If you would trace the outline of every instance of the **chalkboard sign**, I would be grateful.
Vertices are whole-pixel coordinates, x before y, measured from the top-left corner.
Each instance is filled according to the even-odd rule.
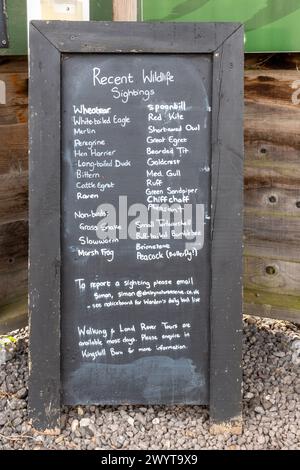
[[[240,425],[242,202],[242,147],[243,31],[239,24],[161,24],[35,21],[30,26],[30,297],[31,337],[30,410],[36,427],[43,429],[59,426],[60,404],[208,404],[215,429]]]

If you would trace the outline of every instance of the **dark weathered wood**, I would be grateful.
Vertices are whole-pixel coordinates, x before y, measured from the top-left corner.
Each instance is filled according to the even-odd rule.
[[[299,120],[299,107],[291,104],[292,85],[299,75],[296,66],[300,64],[299,54],[252,54],[246,56],[245,114],[246,120],[245,125],[247,134],[245,144],[245,206],[247,214],[245,220],[246,245],[245,254],[258,257],[266,256],[289,261],[299,262],[298,246],[299,232],[298,220],[284,220],[284,214],[276,214],[281,203],[281,197],[278,203],[269,203],[267,197],[259,197],[262,189],[277,197],[276,190],[287,189],[285,202],[290,209],[290,215],[297,216],[300,210],[295,203],[295,193],[288,191],[290,189],[298,190],[300,186],[299,145],[295,139],[299,137],[299,132],[294,129]],[[4,124],[0,131],[0,174],[16,173],[16,183],[11,189],[10,183],[2,183],[5,189],[2,193],[4,198],[2,210],[10,216],[2,221],[17,220],[20,216],[24,218],[27,201],[27,192],[23,184],[21,194],[17,182],[26,180],[19,173],[27,169],[27,123],[20,124],[26,116],[26,87],[27,57],[0,57],[0,75],[9,78],[11,94],[10,101],[18,104],[10,106],[0,106],[0,123]],[[287,123],[284,136],[282,136],[281,128],[283,120]],[[6,205],[8,186],[10,197],[9,209]],[[12,279],[12,284],[18,285],[18,279]],[[263,111],[262,122],[257,120]],[[266,121],[270,123],[265,131]],[[12,182],[12,174],[7,179]],[[244,283],[247,289],[247,278]]]
[[[15,222],[3,225],[0,225],[0,275],[4,273],[25,267],[27,271],[28,236],[28,224],[24,221]],[[1,283],[0,285],[0,293],[1,291]],[[1,301],[1,293],[0,295],[0,303]],[[19,286],[13,286],[16,288]]]
[[[267,317],[279,320],[284,320],[296,323],[300,323],[299,315],[300,307],[299,301],[295,304],[295,297],[280,294],[276,295],[263,291],[251,290],[246,288],[244,291],[244,299],[243,310],[245,314],[254,315],[262,317]]]
[[[4,109],[0,107],[0,126],[5,125],[16,124],[27,123],[28,116],[27,115],[27,105],[22,105],[20,106],[8,106]]]
[[[287,217],[281,214],[280,215],[264,213],[260,211],[254,212],[245,211],[244,220],[245,221],[244,228],[244,234],[246,241],[255,239],[263,241],[267,244],[270,242],[276,242],[286,244],[297,245],[300,241],[300,221],[299,217]]]
[[[246,152],[245,179],[245,242],[244,309],[245,313],[300,321],[300,283],[298,277],[300,226],[299,190],[300,176],[299,166],[300,156],[300,143],[298,125],[300,117],[300,107],[292,99],[298,85],[299,76],[298,67],[300,58],[299,54],[266,54],[247,56],[245,75],[245,148]]]
[[[293,139],[288,142],[281,142],[276,135],[276,139],[272,140],[272,136],[269,137],[268,132],[264,135],[256,135],[256,130],[251,120],[256,119],[255,114],[245,122],[245,128],[249,126],[248,138],[245,141],[245,173],[247,176],[248,167],[269,168],[275,167],[276,165],[285,167],[285,166],[290,164],[294,166],[294,167],[297,172],[297,167],[296,165],[299,161],[299,146],[293,146]],[[274,117],[273,113],[265,117],[271,121]],[[248,108],[247,101],[245,104],[245,116],[247,116]],[[277,129],[277,133],[280,133],[280,129]]]
[[[27,122],[28,90],[28,81],[27,58],[5,57],[7,58],[0,57],[0,81],[5,88],[5,92],[0,105],[0,126]],[[6,129],[2,128],[0,133],[6,134]],[[9,147],[11,143],[7,138],[6,143]]]
[[[300,138],[297,124],[300,117],[300,107],[294,104],[293,99],[293,95],[298,87],[297,80],[299,80],[299,73],[296,69],[288,71],[284,70],[246,70],[245,75],[246,108],[245,119],[245,135],[246,145],[259,145],[258,152],[255,152],[257,159],[261,162],[270,162],[278,159],[283,162],[283,154],[278,154],[278,148],[284,150],[294,149],[290,157],[290,151],[286,152],[287,162],[291,161],[290,158],[293,157],[299,162]],[[295,149],[299,153],[295,155]],[[253,153],[250,157],[253,161]]]
[[[245,139],[251,141],[255,138],[255,141],[263,141],[282,146],[290,146],[299,149],[300,145],[300,138],[297,132],[297,120],[300,116],[300,113],[293,113],[293,119],[282,119],[277,122],[270,118],[273,112],[276,115],[281,110],[277,107],[269,108],[271,107],[257,106],[253,106],[253,111],[251,112],[251,105],[248,105],[247,110],[248,115],[245,116]],[[268,115],[270,119],[266,119],[266,115]]]
[[[245,91],[247,94],[247,101],[258,105],[257,99],[259,98],[259,105],[268,105],[279,107],[284,105],[289,106],[291,112],[300,112],[294,106],[292,102],[291,97],[296,88],[293,86],[293,82],[299,80],[299,73],[296,69],[287,71],[286,69],[276,70],[268,69],[270,70],[245,70]],[[276,115],[274,118],[275,121],[280,116]],[[276,102],[274,99],[276,96]]]
[[[27,172],[28,152],[28,131],[27,120],[28,98],[27,82],[28,76],[28,64],[27,57],[2,57],[0,59],[0,80],[5,93],[1,95],[2,99],[0,106],[0,334],[5,333],[25,325],[27,321],[28,263],[28,226],[26,221],[28,206],[28,176]]]
[[[12,172],[20,175],[21,171],[27,170],[28,164],[28,127],[27,122],[23,124],[12,124],[0,126],[0,175],[6,175]]]
[[[27,171],[28,163],[28,129],[27,122],[23,124],[11,124],[3,126],[0,126],[0,175],[6,175],[12,172],[19,175],[23,171]]]
[[[263,290],[270,293],[276,293],[280,292],[282,295],[299,296],[300,274],[300,263],[278,259],[274,259],[270,257],[262,257],[246,256],[244,262],[244,281],[246,284],[248,289],[255,290]]]
[[[6,334],[12,331],[26,326],[28,321],[28,298],[27,293],[19,297],[15,295],[13,301],[5,305],[0,307],[0,334]]]
[[[28,172],[22,172],[20,173],[11,173],[0,176],[0,225],[20,220],[28,220]]]
[[[241,295],[242,279],[243,183],[243,121],[241,117],[243,113],[243,27],[239,27],[214,54],[213,114],[212,181],[212,280],[211,303],[211,354],[210,409],[211,419],[214,424],[213,431],[223,431],[230,425],[237,433],[241,431],[241,384],[242,376],[240,359],[241,355],[242,299]]]
[[[26,70],[22,72],[12,72],[14,73],[2,72],[0,65],[0,80],[4,81],[6,86],[6,101],[5,106],[13,106],[28,105],[28,74]]]
[[[162,53],[210,53],[216,50],[239,27],[238,23],[172,23],[170,27],[162,27],[162,23],[106,22],[82,22],[50,21],[46,22],[34,21],[35,27],[41,31],[56,48],[63,52],[83,52],[112,52],[154,53],[158,50]]]
[[[27,259],[28,249],[28,227],[27,222],[21,221],[0,225],[0,334],[13,330],[13,326],[24,326],[27,318],[27,303],[28,263]]]
[[[256,315],[290,321],[297,323],[300,323],[298,314],[300,307],[300,303],[298,297],[272,293],[264,290],[250,289],[246,288],[244,291],[244,312],[247,314]]]
[[[0,56],[0,73],[22,73],[27,71],[28,63],[28,61],[27,56]]]
[[[246,244],[245,254],[258,257],[266,256],[289,261],[299,262],[299,226],[297,220],[284,219],[284,214],[275,217],[278,205],[273,206],[267,202],[264,209],[257,200],[256,189],[259,194],[262,188],[267,188],[276,195],[276,189],[297,190],[300,186],[300,154],[299,133],[297,127],[299,120],[299,106],[291,105],[291,94],[295,91],[291,85],[299,77],[300,54],[248,54],[246,58],[245,69],[245,126],[246,130],[245,151],[245,195],[246,211],[245,224]],[[2,179],[2,194],[5,199],[1,203],[4,216],[0,223],[4,223],[26,217],[27,195],[26,186],[26,176],[20,173],[27,169],[27,123],[22,121],[27,117],[26,94],[27,57],[0,57],[0,76],[8,79],[9,101],[12,105],[0,105],[0,174],[15,173],[16,181],[11,188],[12,175],[8,176],[8,184]],[[296,206],[293,194],[288,192],[292,197],[285,199],[294,217],[300,210]],[[11,282],[15,287],[18,296],[19,277],[14,278],[10,275]],[[278,315],[284,313],[285,319],[289,310],[277,310]],[[284,120],[286,124],[284,134],[282,136],[281,127]],[[251,205],[251,212],[246,208],[249,200]],[[7,206],[7,187],[9,194],[9,205]],[[263,314],[267,312],[259,306],[259,311]],[[5,299],[0,292],[0,302]],[[21,192],[17,182],[21,180]],[[249,199],[248,190],[252,193]],[[247,289],[247,278],[244,283]],[[296,310],[292,312],[294,319]],[[5,285],[3,280],[1,286]]]
[[[287,189],[281,189],[284,184],[284,177],[282,182],[276,180],[267,187],[256,187],[245,190],[245,209],[247,210],[248,214],[253,213],[257,214],[259,211],[262,214],[273,216],[292,216],[300,218],[300,199],[300,189],[293,189],[292,187]],[[270,180],[273,178],[270,175]]]
[[[253,256],[259,258],[264,258],[264,257],[294,262],[295,263],[300,263],[300,244],[281,241],[259,240],[261,239],[255,238],[247,237],[245,241],[244,250],[244,256]],[[244,285],[247,283],[246,279],[244,279]]]
[[[22,123],[27,122],[28,91],[28,76],[27,72],[13,73],[1,73],[1,66],[0,69],[0,81],[5,85],[5,104],[0,104],[0,126],[5,125]]]
[[[299,53],[246,53],[245,56],[245,67],[247,71],[252,69],[257,70],[278,70],[295,70],[299,64]]]
[[[30,121],[31,140],[30,145],[30,231],[29,302],[30,324],[30,375],[29,412],[35,427],[45,429],[54,429],[59,427],[60,411],[60,52],[32,25],[30,31],[30,48],[31,52],[30,65],[31,82]],[[43,87],[47,82],[47,89]]]
[[[1,296],[0,313],[3,307],[13,303],[21,296],[27,294],[28,276],[28,272],[25,265],[17,269],[12,269],[0,274],[1,289],[0,290]]]
[[[300,183],[300,165],[284,162],[275,162],[261,163],[254,160],[252,166],[249,162],[246,166],[245,164],[244,179],[245,192],[255,189],[262,190],[276,191],[277,189],[285,191],[291,190],[295,192],[299,189]]]

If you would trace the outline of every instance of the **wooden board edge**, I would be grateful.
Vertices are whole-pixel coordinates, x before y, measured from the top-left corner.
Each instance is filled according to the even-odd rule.
[[[211,435],[229,434],[232,435],[241,435],[243,432],[243,420],[242,415],[238,415],[240,416],[235,417],[228,421],[217,423],[210,421],[210,426],[209,430]]]
[[[29,380],[28,411],[34,427],[39,430],[54,429],[60,426],[60,310],[60,115],[60,53],[31,23],[30,30],[30,105],[29,122],[31,134],[29,152],[29,179],[30,183],[29,200],[29,280],[28,284],[29,300],[29,328],[30,332],[29,349]],[[47,93],[44,92],[44,83],[47,83]]]
[[[230,423],[237,416],[241,416],[242,402],[241,390],[242,376],[242,284],[243,216],[243,155],[244,151],[243,138],[243,95],[244,57],[243,50],[244,40],[243,27],[239,27],[214,53],[213,109],[212,148],[212,259],[212,275],[210,329],[211,339],[210,344],[210,418],[215,424]]]

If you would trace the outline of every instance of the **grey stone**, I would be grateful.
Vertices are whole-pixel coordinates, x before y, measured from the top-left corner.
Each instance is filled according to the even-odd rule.
[[[300,420],[299,400],[300,386],[298,363],[293,362],[293,353],[299,359],[298,346],[293,348],[294,341],[300,341],[299,329],[289,323],[253,318],[251,324],[245,321],[244,333],[246,340],[244,344],[244,433],[240,436],[231,436],[227,434],[212,437],[209,432],[209,414],[206,408],[199,406],[133,406],[107,407],[95,406],[63,407],[62,419],[63,426],[61,436],[36,435],[29,423],[27,412],[27,344],[28,330],[21,330],[16,335],[22,339],[16,355],[9,361],[0,366],[0,442],[1,449],[106,449],[128,449],[132,450],[149,449],[226,449],[232,450],[243,449],[300,449],[300,430],[297,425]],[[9,437],[23,435],[21,440],[14,440]],[[286,352],[280,350],[286,348]]]
[[[82,428],[89,427],[91,423],[91,419],[89,418],[82,418],[80,421],[80,428]]]
[[[128,422],[130,426],[134,426],[134,418],[130,417],[127,419],[127,423]]]
[[[26,387],[23,387],[19,389],[16,393],[16,395],[15,393],[16,398],[22,399],[27,397],[28,393],[28,391]]]
[[[294,388],[296,393],[300,395],[300,383],[298,384],[296,384]]]
[[[0,426],[4,426],[5,425],[7,421],[7,417],[6,412],[1,412],[0,410]]]
[[[286,353],[282,351],[275,351],[274,353],[273,351],[273,355],[279,358],[282,358],[286,356]]]
[[[5,348],[0,345],[0,365],[5,363],[8,359],[8,354]]]
[[[12,398],[9,404],[10,408],[13,410],[17,410],[21,409],[26,408],[26,402],[24,400],[16,398]]]
[[[272,408],[272,402],[269,400],[263,398],[261,401],[262,407],[263,405],[264,410],[270,410],[268,409]]]
[[[258,414],[264,414],[265,412],[262,406],[256,406],[254,409],[254,411]]]
[[[297,339],[293,341],[291,347],[293,350],[297,350],[300,351],[300,339]]]
[[[71,430],[74,434],[77,429],[79,425],[79,421],[76,419],[74,419],[71,424]]]

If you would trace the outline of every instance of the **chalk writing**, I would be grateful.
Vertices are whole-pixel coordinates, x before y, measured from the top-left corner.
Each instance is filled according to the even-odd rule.
[[[66,84],[63,90],[63,206],[64,210],[63,241],[63,281],[66,289],[63,298],[63,316],[65,352],[63,373],[72,374],[88,363],[101,364],[125,365],[144,358],[168,356],[174,358],[196,357],[208,348],[206,321],[208,313],[210,276],[209,269],[210,203],[210,86],[199,77],[210,73],[211,61],[204,57],[201,74],[196,57],[190,59],[189,72],[185,75],[187,63],[184,58],[151,57],[143,56],[132,58],[91,55],[86,63],[79,57],[73,56],[63,63]],[[81,79],[76,77],[80,69]]]

